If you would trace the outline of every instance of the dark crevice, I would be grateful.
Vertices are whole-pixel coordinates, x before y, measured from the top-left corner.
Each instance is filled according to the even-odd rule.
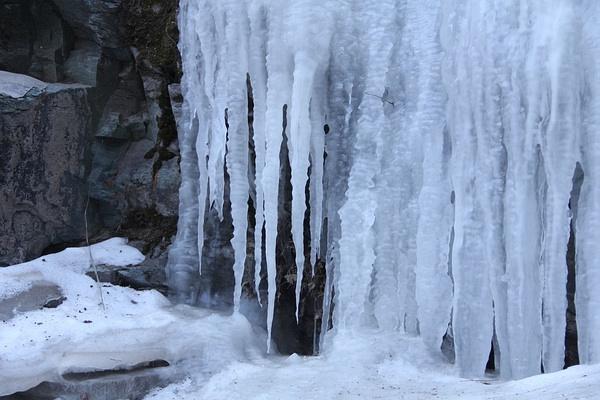
[[[166,361],[161,359],[137,364],[129,368],[123,368],[107,370],[87,372],[72,372],[63,374],[62,376],[66,381],[78,382],[93,379],[97,379],[113,375],[123,374],[157,368],[167,367],[171,365]]]
[[[295,315],[295,249],[291,231],[291,208],[292,198],[291,169],[288,148],[287,117],[288,105],[283,105],[283,138],[280,149],[280,165],[278,199],[278,215],[276,249],[276,280],[274,314],[272,333],[273,338],[280,352],[288,354],[297,352],[298,347],[298,328]]]
[[[305,212],[303,222],[303,248],[304,256],[303,275],[301,285],[300,297],[298,314],[299,316],[299,343],[301,347],[299,350],[303,354],[314,354],[315,350],[313,340],[313,336],[317,322],[316,319],[316,310],[315,297],[310,290],[312,283],[311,246],[311,236],[310,223],[311,215],[310,204],[311,166],[309,166],[308,173],[308,178],[305,185]]]
[[[569,205],[572,215],[570,226],[570,235],[567,248],[566,260],[567,268],[567,301],[566,320],[565,343],[565,352],[564,367],[567,368],[579,364],[578,343],[575,297],[576,289],[576,223],[578,203],[581,188],[584,178],[584,174],[580,164],[577,162],[572,181],[572,187]]]
[[[257,212],[263,213],[262,205],[257,204],[256,186],[256,152],[254,138],[254,100],[252,84],[250,75],[246,74],[247,103],[248,145],[248,171],[247,175],[249,190],[247,205],[246,253],[242,283],[242,296],[240,304],[240,310],[255,326],[266,327],[266,309],[258,300],[258,293],[256,293],[255,272],[257,266],[255,252],[256,248],[255,237],[257,226],[256,218]],[[258,282],[259,286],[262,282]]]

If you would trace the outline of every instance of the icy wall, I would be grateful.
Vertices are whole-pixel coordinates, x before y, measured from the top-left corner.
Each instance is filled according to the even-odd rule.
[[[271,332],[275,294],[277,222],[281,145],[287,143],[290,157],[292,193],[292,233],[296,251],[296,265],[314,264],[318,258],[327,260],[326,311],[335,303],[333,324],[338,334],[367,326],[420,334],[432,351],[439,351],[444,335],[453,336],[457,366],[465,377],[482,375],[494,340],[496,363],[505,378],[515,378],[562,369],[564,357],[567,270],[566,255],[572,217],[576,214],[577,284],[576,301],[581,362],[600,362],[600,245],[600,131],[600,3],[595,0],[182,0],[180,17],[183,64],[184,125],[180,140],[182,177],[179,232],[170,256],[169,276],[182,301],[194,296],[207,208],[221,212],[227,185],[232,215],[236,310],[239,304],[247,250],[248,220],[255,218],[255,285],[259,285],[260,260],[265,258],[268,281],[268,328]],[[577,167],[585,174],[581,188],[572,187]],[[299,299],[303,268],[299,268],[296,278]],[[249,198],[257,207],[249,217]],[[329,323],[324,312],[323,327]]]

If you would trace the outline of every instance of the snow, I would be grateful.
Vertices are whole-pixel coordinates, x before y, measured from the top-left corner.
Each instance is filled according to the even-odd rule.
[[[0,94],[15,98],[19,98],[23,97],[31,90],[36,88],[42,90],[46,88],[48,84],[34,78],[24,75],[0,70]]]
[[[52,283],[59,286],[66,300],[55,309],[44,308],[17,314],[14,318],[0,322],[0,396],[28,389],[44,381],[60,382],[62,375],[69,372],[83,372],[131,367],[135,365],[160,359],[174,365],[183,360],[195,359],[198,365],[209,365],[213,372],[223,363],[243,357],[253,348],[250,344],[253,336],[248,322],[242,317],[218,315],[185,306],[174,306],[164,297],[154,290],[140,291],[108,284],[102,284],[106,310],[101,307],[96,283],[84,274],[89,268],[88,248],[69,248],[59,253],[50,255],[22,264],[0,269],[0,299],[20,293],[38,282]],[[127,245],[124,239],[116,238],[91,246],[94,262],[120,266],[140,263],[145,258],[138,250]]]
[[[412,400],[443,399],[480,400],[490,399],[499,400],[520,399],[529,400],[566,398],[571,399],[595,399],[600,382],[600,366],[580,366],[556,373],[538,376],[518,381],[502,382],[490,376],[480,380],[462,379],[454,375],[452,370],[442,367],[439,361],[428,355],[421,340],[414,337],[384,337],[369,332],[370,335],[341,338],[327,355],[315,357],[302,357],[295,355],[248,362],[234,362],[207,380],[190,378],[161,390],[157,390],[147,396],[146,400],[193,400],[203,399],[220,400],[251,399],[264,400],[307,399],[397,399]]]
[[[173,377],[180,380],[163,389],[157,388],[146,396],[146,400],[258,399],[262,400],[309,399],[426,399],[507,400],[515,398],[529,400],[562,398],[577,399],[595,399],[600,382],[600,366],[580,366],[556,373],[537,376],[518,381],[502,381],[492,374],[478,380],[463,379],[458,376],[459,370],[428,351],[423,338],[385,330],[361,329],[340,333],[322,355],[314,357],[264,355],[260,342],[262,338],[240,314],[221,315],[183,305],[174,306],[156,291],[136,291],[128,288],[103,284],[106,311],[102,310],[94,281],[85,274],[90,269],[88,248],[72,248],[28,262],[0,270],[3,298],[20,293],[40,281],[58,285],[66,298],[57,308],[36,310],[18,314],[13,318],[0,323],[0,396],[30,388],[44,381],[60,382],[64,373],[128,368],[138,364],[160,359],[168,361],[179,372]],[[137,250],[127,245],[125,239],[116,238],[91,246],[95,262],[123,266],[141,262],[145,257]]]

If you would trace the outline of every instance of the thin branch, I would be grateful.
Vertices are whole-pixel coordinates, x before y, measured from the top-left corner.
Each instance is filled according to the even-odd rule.
[[[364,93],[367,95],[368,95],[379,98],[382,101],[391,104],[394,108],[395,106],[394,102],[391,101],[387,99],[382,96],[376,95],[377,94],[373,94],[366,92]]]
[[[87,214],[89,203],[89,191],[88,193],[86,204],[84,212],[85,228],[85,234],[87,249],[88,247],[90,265],[92,266],[95,276],[95,278],[99,293],[102,307],[103,311],[106,311],[105,303],[103,298],[102,287],[99,277],[97,268],[92,255],[92,252],[89,240],[88,229],[88,223]]]

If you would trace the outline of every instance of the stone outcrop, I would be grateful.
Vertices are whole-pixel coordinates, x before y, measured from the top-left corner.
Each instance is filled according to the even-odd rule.
[[[86,203],[86,168],[91,162],[90,146],[92,137],[92,116],[86,87],[80,85],[48,84],[15,74],[0,71],[0,265],[14,264],[38,256],[45,248],[53,243],[80,240],[84,235],[84,211]]]
[[[178,0],[0,0],[0,68],[28,75],[49,83],[58,82],[84,85],[89,109],[88,146],[78,194],[80,200],[90,195],[89,220],[93,241],[115,234],[128,237],[148,258],[142,265],[126,269],[102,268],[101,278],[114,283],[140,288],[154,288],[164,291],[164,268],[171,239],[175,233],[178,213],[179,153],[176,129],[182,115],[182,96],[178,83],[181,73],[177,47],[178,33],[175,18]],[[313,337],[320,329],[322,309],[321,304],[324,281],[324,265],[319,261],[313,278],[310,265],[301,266],[305,269],[299,322],[295,317],[295,282],[296,272],[294,243],[290,235],[291,217],[291,196],[290,169],[286,149],[282,148],[281,189],[277,246],[277,291],[273,337],[281,352],[309,354],[317,351]],[[233,229],[227,183],[222,216],[212,207],[207,207],[202,258],[203,274],[196,273],[191,303],[223,310],[232,309],[234,284],[232,239]],[[254,285],[254,231],[263,229],[253,219],[254,211],[248,214],[247,253],[243,283],[242,311],[258,326],[266,327],[266,265],[262,259],[260,291],[262,304],[258,303]],[[12,261],[36,257],[45,247],[49,251],[60,250],[62,245],[83,240],[83,221],[80,216],[69,228],[70,236],[54,235]],[[30,246],[21,239],[14,239],[6,248],[8,252],[19,246]],[[249,209],[254,210],[255,195],[248,198]],[[15,236],[12,227],[0,235]],[[81,214],[80,208],[72,206],[73,215]],[[308,255],[310,248],[298,249]],[[29,230],[32,240],[37,236]]]
[[[27,206],[20,200],[1,201],[3,219],[12,219],[0,231],[0,265],[37,257],[47,246],[56,251],[66,244],[74,244],[83,241],[82,200],[90,199],[89,214],[90,234],[99,236],[131,234],[139,239],[140,247],[147,248],[149,242],[158,243],[155,238],[144,240],[145,230],[123,232],[135,215],[153,215],[152,222],[164,229],[160,250],[146,249],[158,256],[155,262],[164,265],[164,252],[175,229],[178,209],[179,163],[176,129],[167,85],[178,81],[180,74],[179,59],[176,45],[178,34],[175,19],[178,0],[156,0],[151,5],[135,0],[0,0],[0,69],[39,79],[37,89],[18,99],[4,96],[0,106],[3,120],[1,140],[11,146],[2,146],[3,158],[0,179],[15,180],[14,174],[26,174],[25,169],[37,168],[62,181],[61,196],[71,196],[69,201],[54,198],[43,183],[21,180],[22,191],[37,190],[37,197],[27,197]],[[68,128],[70,136],[64,139],[64,155],[46,151],[41,143],[49,137],[59,141],[61,129]],[[15,214],[16,203],[21,207],[37,209],[50,216],[32,218],[27,210]],[[45,219],[53,215],[63,215],[61,228]],[[62,112],[61,123],[55,119]],[[23,147],[31,143],[38,147]],[[16,191],[13,197],[23,196]],[[77,165],[77,175],[72,169]]]

